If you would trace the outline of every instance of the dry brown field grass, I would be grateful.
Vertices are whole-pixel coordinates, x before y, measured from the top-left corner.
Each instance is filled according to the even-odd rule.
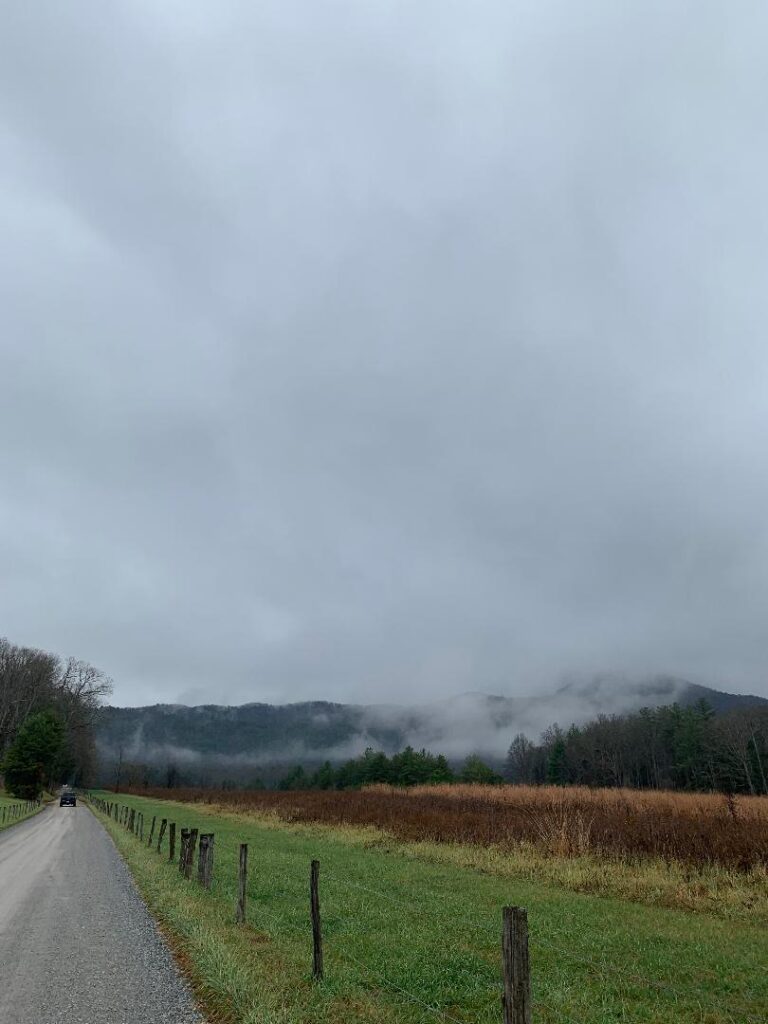
[[[524,845],[550,857],[569,858],[588,856],[633,862],[652,860],[694,866],[717,866],[733,871],[764,871],[768,865],[768,797],[726,797],[722,795],[575,787],[439,785],[407,789],[377,786],[357,791],[300,791],[142,790],[134,791],[151,797],[216,804],[232,811],[267,812],[288,823],[321,823],[342,826],[373,826],[402,841],[414,843],[457,844],[513,851]]]

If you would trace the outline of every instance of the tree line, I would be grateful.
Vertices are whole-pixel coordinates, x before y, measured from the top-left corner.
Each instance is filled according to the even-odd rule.
[[[703,699],[688,708],[675,704],[618,715],[602,716],[581,726],[572,725],[567,731],[553,724],[536,744],[520,733],[512,741],[503,772],[507,781],[518,783],[580,784],[589,786],[716,791],[746,794],[768,794],[768,707],[758,705],[718,714]]]
[[[94,717],[101,702],[112,690],[111,680],[102,672],[87,662],[73,658],[63,660],[56,655],[41,650],[15,645],[0,637],[0,768],[6,789],[14,796],[25,799],[37,799],[43,790],[58,782],[87,783],[97,766],[93,732]]]
[[[310,772],[299,764],[278,783],[278,789],[348,789],[378,783],[401,786],[454,782],[576,785],[728,792],[746,794],[768,794],[768,707],[757,706],[718,714],[702,699],[688,708],[675,704],[619,715],[602,715],[583,725],[563,729],[556,724],[547,729],[536,743],[520,733],[512,741],[501,773],[474,754],[455,770],[444,756],[409,748],[391,757],[368,748],[364,755],[335,767],[329,762]]]
[[[425,750],[417,751],[409,745],[402,751],[389,757],[385,753],[368,748],[363,755],[334,767],[329,760],[310,774],[299,764],[278,782],[277,788],[283,790],[328,789],[352,789],[374,784],[386,784],[398,786],[459,782],[492,784],[503,781],[502,776],[476,755],[469,756],[458,771],[454,771],[444,755],[435,755]]]

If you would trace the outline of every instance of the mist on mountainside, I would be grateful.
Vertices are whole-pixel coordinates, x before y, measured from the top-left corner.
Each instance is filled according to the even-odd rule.
[[[296,763],[339,762],[361,754],[368,746],[391,754],[409,745],[442,753],[455,762],[475,752],[497,762],[503,758],[514,735],[522,733],[534,740],[554,722],[564,726],[583,723],[602,714],[610,715],[677,701],[688,705],[703,696],[716,710],[727,710],[742,703],[764,700],[724,693],[668,676],[630,681],[606,675],[568,683],[550,694],[526,698],[510,698],[469,692],[445,700],[407,707],[394,705],[349,705],[324,702],[310,702],[284,705],[248,704],[233,707],[213,705],[196,706],[158,705],[141,708],[105,708],[101,713],[96,737],[104,767],[139,763],[161,769],[246,779],[272,766]]]

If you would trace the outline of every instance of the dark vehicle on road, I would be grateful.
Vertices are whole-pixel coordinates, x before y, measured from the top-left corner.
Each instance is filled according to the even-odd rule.
[[[76,794],[72,792],[62,792],[60,799],[60,806],[76,806]]]

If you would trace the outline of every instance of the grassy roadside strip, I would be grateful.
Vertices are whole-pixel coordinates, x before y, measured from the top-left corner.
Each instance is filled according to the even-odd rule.
[[[4,794],[0,794],[0,833],[32,817],[45,808],[47,801],[45,796],[40,805],[34,805],[28,810],[23,810],[17,818],[9,819],[7,816],[9,809],[14,805],[25,805],[27,801],[22,801]],[[3,821],[3,810],[6,810],[6,817]]]
[[[768,958],[768,935],[752,923],[598,898],[456,864],[431,862],[408,854],[343,830],[253,820],[253,816],[218,812],[210,807],[119,796],[117,801],[144,811],[147,831],[153,815],[216,833],[215,883],[210,894],[181,878],[164,853],[161,857],[116,823],[101,817],[127,861],[142,892],[177,949],[212,1020],[244,1024],[327,1024],[381,1021],[396,1024],[421,1024],[445,1013],[454,1021],[499,1024],[499,916],[502,905],[516,902],[529,910],[536,1024],[558,1024],[569,1019],[584,1024],[742,1024],[763,1019],[768,1002],[768,980],[762,967]],[[307,877],[311,857],[321,860],[321,901],[326,942],[326,982],[311,983]],[[237,846],[241,840],[250,843],[249,927],[233,925]],[[424,1004],[412,1003],[403,992],[414,993]]]
[[[251,921],[244,927],[233,923],[234,900],[217,890],[216,882],[210,894],[182,878],[175,866],[168,863],[167,837],[161,855],[148,848],[115,822],[92,808],[126,861],[140,891],[161,926],[191,984],[197,1000],[211,1024],[336,1024],[347,1021],[397,1023],[401,1018],[390,1015],[374,994],[364,990],[344,992],[344,982],[313,984],[308,967],[311,958],[309,932],[299,937],[288,928],[259,928],[255,920],[259,913],[249,907]],[[200,817],[178,805],[171,809],[173,820],[200,823]],[[130,805],[140,807],[142,802],[131,800]],[[221,859],[217,848],[217,871]]]

